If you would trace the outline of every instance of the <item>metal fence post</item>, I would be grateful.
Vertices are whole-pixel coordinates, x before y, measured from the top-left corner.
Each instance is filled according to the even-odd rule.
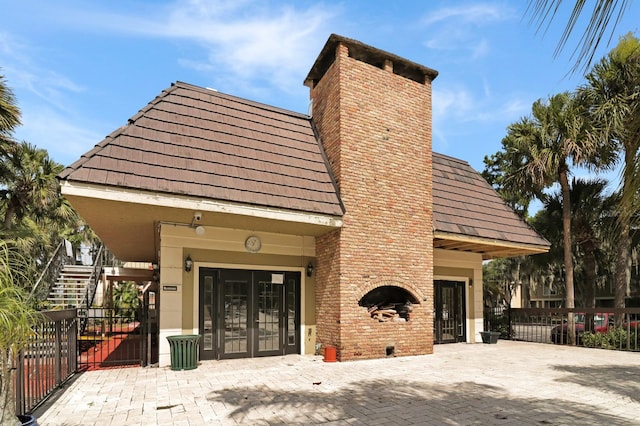
[[[55,341],[54,365],[55,371],[55,383],[61,383],[61,369],[62,347],[62,339],[61,326],[62,321],[57,321],[54,323]]]
[[[16,373],[14,377],[16,391],[15,396],[16,410],[16,414],[20,415],[24,415],[24,396],[25,392],[24,373],[24,355],[23,351],[19,351],[17,358],[17,363],[12,373]]]
[[[512,336],[512,325],[511,310],[511,306],[509,305],[507,309],[508,313],[508,334],[507,339],[510,340],[511,340]]]
[[[77,309],[74,315],[69,324],[69,328],[67,333],[68,345],[68,367],[69,369],[68,373],[74,373],[77,371],[78,361],[78,347],[77,343],[78,339],[78,324]]]

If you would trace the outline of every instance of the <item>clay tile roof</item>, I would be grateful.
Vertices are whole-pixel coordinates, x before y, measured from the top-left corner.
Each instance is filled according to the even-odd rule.
[[[508,206],[504,202],[491,186],[466,162],[440,154],[433,153],[433,195],[434,229],[437,235],[463,236],[485,241],[492,241],[520,246],[549,247],[549,242],[538,234]]]
[[[342,215],[344,212],[325,158],[308,116],[227,95],[212,90],[177,82],[167,89],[130,119],[128,123],[108,136],[93,149],[63,171],[58,178],[77,182],[166,193],[330,215]]]

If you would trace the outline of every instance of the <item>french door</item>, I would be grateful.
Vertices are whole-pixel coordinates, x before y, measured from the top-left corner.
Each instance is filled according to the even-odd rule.
[[[466,329],[465,325],[466,321],[465,300],[465,283],[456,281],[434,280],[434,291],[435,295],[434,304],[434,343],[447,343],[462,342],[466,341]]]
[[[199,325],[202,338],[200,345],[200,359],[216,359],[239,358],[279,355],[300,352],[300,272],[282,272],[200,268],[200,300]]]

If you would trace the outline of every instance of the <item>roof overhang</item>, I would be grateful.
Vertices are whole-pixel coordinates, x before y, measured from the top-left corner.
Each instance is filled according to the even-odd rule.
[[[104,268],[104,275],[107,280],[118,281],[134,281],[139,282],[150,281],[154,280],[154,274],[155,272],[152,268],[148,269],[131,268],[110,266],[110,267]]]
[[[156,231],[158,223],[165,222],[192,224],[195,212],[202,212],[202,219],[197,225],[272,232],[295,235],[318,236],[342,226],[342,217],[273,208],[207,199],[200,199],[188,196],[159,193],[63,180],[61,184],[61,192],[69,201],[117,258],[124,261],[157,262],[157,248]]]
[[[482,254],[483,260],[530,255],[549,252],[549,245],[541,245],[523,244],[511,241],[507,241],[495,240],[465,235],[454,234],[438,231],[434,231],[434,239],[433,244],[434,248],[448,250],[476,253]]]

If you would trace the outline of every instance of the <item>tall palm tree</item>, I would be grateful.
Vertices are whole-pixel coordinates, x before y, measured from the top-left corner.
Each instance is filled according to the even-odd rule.
[[[603,245],[608,245],[609,227],[608,218],[613,207],[610,197],[605,196],[604,192],[608,181],[601,179],[586,180],[582,179],[574,179],[572,183],[572,228],[576,243],[576,258],[581,259],[584,272],[584,283],[583,283],[585,307],[596,308],[596,291],[599,281],[599,271],[606,269],[606,257],[603,252]]]
[[[12,91],[6,84],[4,76],[0,74],[0,154],[11,148],[15,143],[12,137],[13,130],[20,124],[20,111],[17,106],[15,98]],[[7,173],[7,171],[3,161],[0,161],[0,186],[2,183],[1,181]]]
[[[594,141],[584,137],[586,125],[578,105],[569,93],[562,93],[550,97],[546,103],[539,99],[532,105],[532,118],[525,118],[509,127],[508,133],[513,139],[514,146],[512,148],[524,154],[518,173],[512,176],[514,183],[519,184],[523,181],[532,183],[540,188],[548,187],[555,183],[559,184],[562,196],[563,251],[565,275],[566,307],[575,308],[574,273],[572,253],[570,184],[569,185],[570,163],[575,166],[588,166],[597,161],[597,147]],[[574,319],[570,316],[570,322]]]
[[[610,247],[608,239],[609,232],[609,225],[608,218],[613,207],[610,197],[605,196],[604,191],[607,185],[607,181],[602,179],[593,179],[589,180],[573,178],[571,185],[571,232],[575,242],[573,251],[574,263],[576,274],[576,300],[580,301],[579,306],[595,307],[595,300],[597,284],[601,281],[601,275],[607,268],[607,257],[603,251],[603,246]],[[549,224],[558,223],[557,227],[547,225],[544,230],[545,237],[554,245],[561,244],[562,235],[556,231],[561,227],[561,218],[563,208],[561,194],[555,193],[547,200],[541,213],[545,218],[544,222]]]
[[[16,101],[12,91],[6,84],[4,75],[0,75],[0,145],[5,143],[8,139],[13,131],[20,123],[20,111],[16,103]]]
[[[58,185],[55,176],[61,172],[63,167],[50,159],[46,150],[39,149],[29,143],[24,142],[10,146],[0,151],[0,155],[4,168],[4,175],[0,181],[2,185],[0,192],[1,207],[4,214],[3,223],[5,232],[11,230],[15,224],[26,216],[30,215],[35,218],[46,216],[50,211],[52,205],[59,203]]]
[[[618,251],[615,284],[615,308],[625,308],[625,298],[628,294],[631,270],[631,251],[630,232],[640,206],[638,195],[640,188],[640,110],[640,40],[629,34],[620,40],[619,44],[604,58],[594,66],[591,72],[586,77],[588,84],[579,89],[579,95],[589,107],[590,121],[595,125],[590,133],[592,138],[615,145],[622,158],[623,169],[618,214],[618,222],[619,228],[617,245]]]

